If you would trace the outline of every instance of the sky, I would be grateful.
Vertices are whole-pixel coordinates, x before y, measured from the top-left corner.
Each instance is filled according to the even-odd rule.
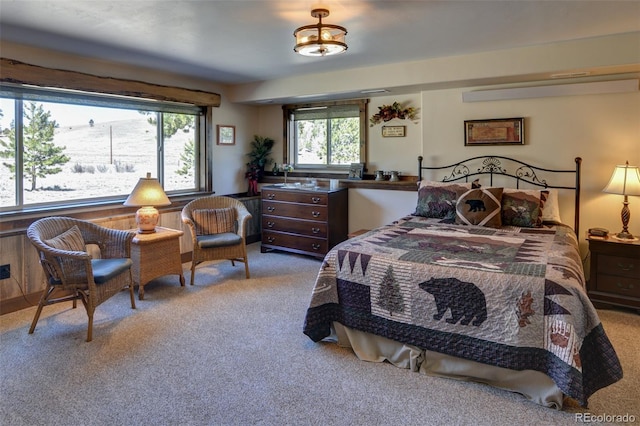
[[[88,124],[89,120],[93,119],[95,123],[132,119],[140,119],[140,114],[135,110],[124,110],[111,108],[93,107],[84,105],[80,106],[74,105],[46,102],[43,103],[45,111],[51,111],[51,119],[56,121],[62,127],[81,125]],[[0,118],[0,127],[3,129],[9,127],[14,117],[13,106],[13,99],[0,98],[0,107],[4,116]]]

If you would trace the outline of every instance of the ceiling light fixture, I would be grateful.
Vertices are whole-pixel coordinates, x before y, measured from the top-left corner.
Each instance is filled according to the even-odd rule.
[[[323,24],[322,19],[329,16],[329,10],[325,9],[312,9],[311,16],[318,19],[318,24],[314,24],[303,26],[295,30],[293,35],[296,39],[296,44],[293,51],[305,56],[325,56],[338,54],[344,52],[347,48],[345,41],[347,30],[342,26],[327,24]]]

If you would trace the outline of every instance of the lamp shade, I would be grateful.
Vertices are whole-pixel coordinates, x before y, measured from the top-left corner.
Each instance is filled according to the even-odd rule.
[[[609,182],[603,190],[603,192],[608,193],[624,195],[640,196],[640,171],[638,166],[629,166],[628,162],[624,165],[617,165],[613,173]]]
[[[171,203],[160,184],[156,178],[151,178],[151,174],[147,173],[146,177],[140,179],[127,199],[123,204],[126,206],[134,206],[141,207],[136,213],[136,221],[139,233],[151,233],[155,232],[155,228],[159,218],[159,213],[155,206],[163,206],[170,205]]]

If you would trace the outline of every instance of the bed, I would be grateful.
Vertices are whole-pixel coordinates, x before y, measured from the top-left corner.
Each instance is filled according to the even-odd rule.
[[[581,158],[576,158],[574,168],[561,170],[541,168],[502,156],[476,157],[444,167],[423,166],[421,156],[418,161],[419,181],[418,199],[414,213],[337,245],[325,257],[317,277],[304,323],[304,333],[314,341],[328,340],[352,348],[360,360],[387,362],[425,374],[479,382],[516,392],[541,405],[561,409],[567,396],[586,408],[590,395],[622,378],[622,370],[616,354],[585,291],[585,281],[578,245]],[[561,223],[558,205],[559,192],[571,192],[575,207],[573,227]],[[423,173],[444,175],[436,181],[423,178]],[[551,177],[557,177],[561,184],[552,184]]]

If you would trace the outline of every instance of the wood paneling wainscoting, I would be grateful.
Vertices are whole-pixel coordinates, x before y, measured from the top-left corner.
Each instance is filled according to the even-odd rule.
[[[7,220],[0,223],[0,265],[10,264],[11,274],[9,278],[0,280],[0,315],[37,305],[40,297],[45,288],[44,277],[35,249],[26,236],[26,228],[39,217],[32,217],[28,219]],[[60,213],[61,216],[70,216],[91,221],[106,227],[114,229],[135,229],[135,208],[124,208],[120,206],[110,209],[97,210],[80,213],[66,214]],[[185,233],[180,238],[180,250],[182,263],[191,262],[193,246],[189,230],[183,226],[180,215],[183,206],[195,197],[186,197],[179,200],[172,199],[172,205],[165,208],[159,208],[160,212],[159,226],[181,230]],[[253,216],[247,232],[247,243],[260,241],[261,237],[260,220],[260,196],[248,197],[238,194],[233,196],[242,201]],[[40,217],[56,215],[50,212]]]
[[[40,297],[45,288],[44,277],[36,251],[26,236],[26,229],[6,235],[0,235],[0,264],[10,264],[11,274],[9,278],[0,280],[0,315],[37,305]],[[123,215],[86,219],[106,227],[116,229],[136,229],[134,213]],[[159,221],[159,226],[177,229],[183,229],[180,217],[180,209],[171,211],[162,210]],[[182,255],[182,261],[190,261],[192,248],[191,237],[187,235],[180,238],[180,251]]]

